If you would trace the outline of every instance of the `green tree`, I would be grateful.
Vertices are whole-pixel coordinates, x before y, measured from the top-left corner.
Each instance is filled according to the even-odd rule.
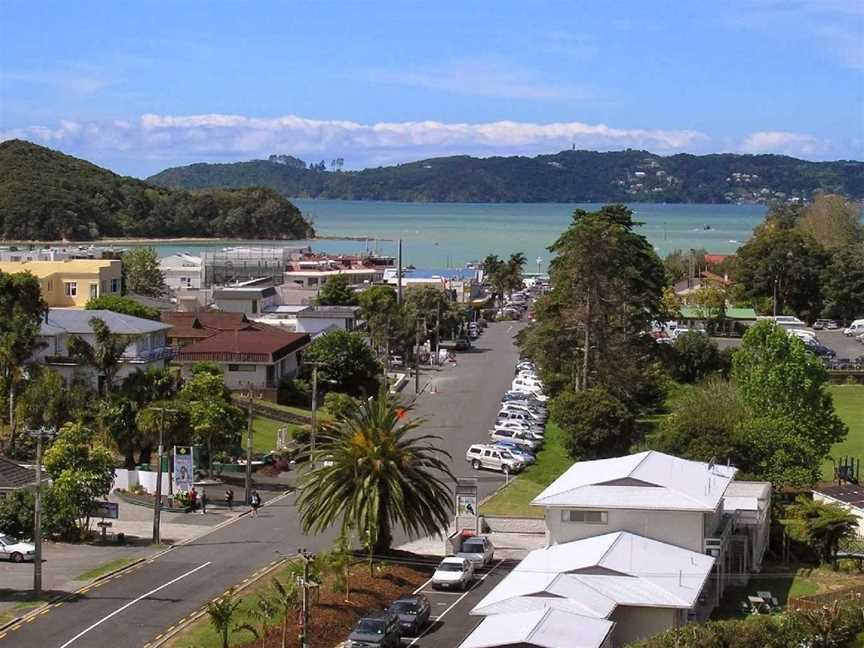
[[[694,383],[721,369],[720,353],[716,343],[704,334],[692,330],[677,337],[671,346],[667,349],[666,360],[667,369],[674,380],[685,383]]]
[[[426,329],[422,331],[424,335],[421,342],[429,332],[435,330],[435,322],[438,321],[442,338],[449,338],[455,336],[465,319],[465,309],[461,304],[451,303],[449,296],[443,290],[430,286],[413,286],[404,291],[405,320],[404,327],[409,341],[409,346],[414,346],[415,328],[425,322]]]
[[[99,297],[89,299],[85,306],[85,310],[107,310],[136,317],[158,321],[160,318],[160,313],[157,309],[146,306],[132,299],[114,295],[104,295]]]
[[[258,628],[250,624],[243,624],[236,629],[244,629],[252,633],[255,637],[261,641],[261,648],[266,648],[267,633],[275,616],[279,611],[279,607],[272,597],[265,594],[260,596],[255,602],[255,606],[247,610],[248,615],[258,622],[259,626]]]
[[[361,307],[361,315],[366,323],[372,345],[388,359],[391,352],[404,354],[410,349],[413,342],[413,331],[406,315],[405,309],[397,303],[397,298],[395,290],[389,286],[373,286],[361,292],[358,298],[358,302]]]
[[[329,278],[320,289],[316,301],[320,305],[356,305],[357,299],[349,284],[347,275],[339,274]]]
[[[577,461],[612,457],[628,453],[635,438],[635,419],[623,404],[601,387],[594,387],[587,390],[576,392],[567,391],[561,393],[552,400],[550,407],[550,415],[561,428],[566,436],[566,446],[570,457]]]
[[[828,266],[823,277],[824,285],[825,307],[823,312],[829,316],[848,323],[864,314],[864,242],[837,250],[833,255],[831,262]]]
[[[793,537],[808,544],[818,556],[822,564],[834,564],[841,541],[855,536],[858,529],[858,520],[856,516],[838,504],[818,502],[807,496],[799,495],[793,504],[786,508],[787,519],[783,520],[787,529]]]
[[[229,648],[229,636],[234,615],[237,609],[242,603],[241,599],[234,599],[234,591],[231,587],[226,594],[209,603],[206,609],[210,622],[214,629],[220,637],[222,648]]]
[[[21,490],[11,491],[4,498],[0,498],[0,527],[3,533],[19,538],[34,538],[34,495],[32,490]]]
[[[810,235],[795,229],[771,229],[757,235],[739,248],[735,279],[742,285],[745,295],[755,303],[771,304],[776,288],[777,302],[777,314],[783,314],[789,311],[807,321],[811,322],[819,316],[823,306],[822,277],[830,257],[818,242]]]
[[[70,336],[67,346],[70,357],[80,364],[91,367],[96,370],[97,374],[100,378],[99,392],[103,394],[112,393],[115,377],[120,368],[120,360],[125,350],[137,337],[128,335],[112,333],[106,323],[98,317],[94,317],[89,320],[89,324],[94,333],[95,339],[95,346],[76,335]]]
[[[811,235],[818,243],[828,250],[835,250],[864,241],[864,227],[861,222],[861,206],[853,203],[842,196],[834,194],[819,194],[812,203],[805,208],[797,225],[800,230]]]
[[[273,595],[273,599],[280,610],[282,617],[281,642],[281,648],[287,648],[287,635],[288,621],[290,616],[300,603],[301,599],[301,592],[295,581],[288,581],[284,584],[274,577],[272,581]]]
[[[79,423],[67,423],[60,431],[56,439],[44,455],[44,465],[52,480],[51,495],[55,508],[54,515],[61,515],[73,524],[78,537],[85,537],[89,531],[90,518],[94,501],[108,495],[114,476],[114,464],[111,452],[95,440],[94,431]]]
[[[76,402],[76,393],[66,388],[65,383],[61,375],[55,371],[48,369],[40,370],[37,366],[29,369],[31,376],[18,400],[16,408],[16,415],[17,419],[33,429],[45,426],[51,428],[58,429],[65,423],[75,418],[76,408],[80,403]]]
[[[808,486],[818,478],[821,462],[828,457],[832,445],[843,440],[849,430],[834,411],[832,398],[827,389],[827,373],[821,361],[807,351],[801,340],[769,322],[763,321],[751,327],[744,337],[742,346],[733,357],[733,377],[738,386],[744,403],[753,416],[739,430],[745,437],[751,451],[749,471],[768,479],[776,486],[787,485]]]
[[[706,321],[706,328],[709,333],[714,333],[721,329],[726,315],[726,310],[727,298],[725,289],[715,284],[707,283],[701,286],[693,292],[690,302],[696,307],[698,316]]]
[[[410,535],[435,535],[448,525],[451,514],[451,493],[449,484],[454,479],[447,462],[449,455],[437,445],[439,437],[415,433],[422,420],[405,421],[406,413],[385,389],[381,389],[376,398],[364,402],[350,416],[325,424],[315,454],[307,464],[300,480],[299,514],[304,532],[320,532],[338,523],[343,534],[352,530],[373,536],[376,554],[390,549],[393,526],[399,525]]]
[[[151,297],[159,297],[166,293],[167,289],[159,264],[159,258],[154,248],[150,247],[135,247],[122,256],[125,291]]]
[[[47,312],[47,306],[42,298],[39,282],[31,273],[6,274],[0,271],[0,313],[4,313],[0,320],[0,378],[6,389],[8,402],[9,446],[14,449],[16,437],[15,396],[24,379],[23,366],[39,345],[40,321]]]
[[[329,414],[335,418],[343,418],[350,415],[351,412],[359,406],[359,401],[349,395],[336,392],[328,392],[325,396],[324,401],[324,405]]]
[[[308,346],[304,353],[304,360],[324,363],[318,370],[319,387],[324,391],[331,390],[359,397],[375,393],[379,384],[381,369],[371,348],[360,333],[337,330],[319,337]],[[312,372],[307,366],[304,370],[304,376]]]
[[[700,384],[684,389],[672,400],[669,414],[661,421],[660,432],[653,445],[658,450],[680,457],[707,462],[713,459],[720,462],[729,461],[740,468],[739,451],[740,442],[737,436],[738,426],[749,416],[737,389],[730,381],[714,376]]]
[[[231,403],[230,393],[224,385],[222,377],[206,371],[198,371],[183,386],[178,395],[178,401],[185,403],[189,422],[197,440],[206,443],[208,450],[208,464],[211,473],[215,445],[218,449],[238,444],[241,432],[246,428],[246,418],[242,410]]]

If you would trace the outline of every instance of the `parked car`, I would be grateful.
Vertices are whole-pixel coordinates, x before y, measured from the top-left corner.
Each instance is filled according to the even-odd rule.
[[[541,426],[525,421],[510,419],[500,418],[495,421],[492,429],[499,430],[510,430],[524,432],[529,434],[531,438],[542,442],[545,434],[545,429]]]
[[[857,319],[852,322],[849,327],[845,328],[843,332],[845,336],[856,337],[864,332],[864,319]]]
[[[511,410],[509,409],[503,409],[498,412],[496,419],[499,421],[506,420],[511,420],[520,421],[533,428],[542,428],[543,426],[541,421],[540,421],[531,414],[527,412]]]
[[[511,388],[511,391],[519,393],[524,393],[525,395],[545,404],[548,400],[548,397],[540,390],[517,384],[515,380]]]
[[[806,326],[805,322],[796,317],[787,315],[778,315],[770,318],[779,326],[784,327],[791,327],[798,328]]]
[[[431,582],[433,588],[460,589],[465,590],[469,588],[474,578],[474,568],[471,562],[465,558],[453,556],[443,559],[433,574]]]
[[[822,319],[818,319],[813,323],[812,328],[815,330],[821,330],[826,329],[828,324],[828,320]]]
[[[388,610],[391,614],[395,614],[398,618],[402,636],[418,636],[428,624],[431,616],[431,605],[428,599],[422,594],[408,594],[401,597],[392,603]]]
[[[520,403],[510,402],[503,402],[500,407],[499,412],[506,412],[523,413],[529,416],[535,423],[543,424],[547,417],[545,413],[541,413],[526,405]]]
[[[18,563],[26,561],[33,561],[35,552],[35,546],[29,543],[19,541],[12,537],[4,534],[0,534],[0,555],[10,561]]]
[[[508,473],[517,473],[522,469],[524,464],[506,449],[489,444],[472,444],[466,452],[466,461],[470,462],[474,470],[487,469]]]
[[[835,320],[828,320],[826,326],[827,330],[836,330],[840,328],[840,323]]]
[[[354,627],[347,640],[347,648],[398,648],[401,643],[400,621],[397,615],[388,611],[373,614],[360,619]]]
[[[390,355],[390,368],[404,368],[404,359],[399,355]]]
[[[490,432],[490,436],[493,442],[501,440],[508,440],[513,441],[520,445],[527,447],[533,451],[539,448],[542,443],[528,436],[529,433],[525,431],[518,431],[506,429],[494,429]]]
[[[513,455],[517,459],[527,466],[536,462],[536,455],[531,450],[512,441],[502,441],[498,440],[494,445],[505,449]]]
[[[494,557],[494,547],[490,539],[485,536],[473,536],[463,540],[460,548],[456,556],[469,560],[475,568],[481,568],[491,563]]]

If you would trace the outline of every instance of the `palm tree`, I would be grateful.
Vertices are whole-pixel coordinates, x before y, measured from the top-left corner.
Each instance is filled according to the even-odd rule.
[[[222,643],[222,648],[229,648],[229,634],[231,627],[231,623],[234,613],[241,603],[241,600],[233,601],[233,587],[224,596],[208,604],[207,609],[211,624],[220,636]]]
[[[71,336],[67,343],[67,347],[70,357],[82,365],[93,367],[104,379],[104,384],[99,388],[100,393],[108,393],[112,391],[114,379],[120,366],[120,359],[127,346],[134,341],[135,336],[125,335],[112,333],[105,322],[97,317],[92,317],[88,322],[95,335],[95,347],[76,335]]]
[[[818,554],[820,562],[834,564],[839,546],[841,541],[854,535],[857,530],[857,518],[838,504],[818,502],[806,496],[801,495],[786,510],[788,517],[784,522],[797,538],[805,542]]]
[[[248,611],[249,615],[253,617],[260,625],[260,630],[249,624],[242,624],[235,629],[245,629],[252,633],[256,638],[261,640],[261,647],[265,648],[268,630],[271,621],[280,609],[277,604],[271,597],[263,596],[257,600],[255,607]]]
[[[281,648],[286,648],[287,644],[287,630],[289,614],[295,609],[300,601],[301,595],[300,590],[295,582],[290,581],[284,586],[278,579],[274,578],[272,582],[274,595],[274,602],[278,606],[283,617],[282,621]]]
[[[304,452],[306,460],[300,483],[301,492],[298,505],[304,532],[320,532],[339,522],[343,533],[353,530],[374,538],[373,546],[377,552],[388,551],[392,542],[392,527],[399,525],[412,536],[439,533],[449,522],[452,510],[450,483],[455,479],[447,463],[450,454],[433,444],[440,438],[433,435],[415,435],[415,431],[421,424],[422,420],[404,421],[405,409],[382,387],[377,396],[341,418],[324,424],[315,455]]]

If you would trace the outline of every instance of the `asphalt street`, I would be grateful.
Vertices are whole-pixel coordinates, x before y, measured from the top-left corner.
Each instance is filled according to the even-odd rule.
[[[280,557],[293,555],[300,546],[317,552],[330,546],[336,533],[307,537],[300,531],[293,495],[268,503],[257,519],[246,517],[174,549],[119,576],[94,585],[77,596],[0,635],[0,648],[97,648],[107,644],[127,647],[144,646],[219,594]],[[510,383],[517,353],[512,340],[520,325],[503,322],[490,325],[471,352],[458,354],[458,366],[424,373],[421,377],[426,386],[411,415],[426,419],[421,431],[441,435],[441,446],[452,455],[452,470],[456,475],[477,477],[480,498],[490,493],[504,481],[500,473],[475,473],[463,458],[469,443],[487,440],[501,395]],[[396,536],[396,544],[408,539]]]

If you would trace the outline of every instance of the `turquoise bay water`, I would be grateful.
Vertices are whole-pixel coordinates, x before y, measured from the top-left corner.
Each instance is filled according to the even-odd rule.
[[[315,249],[335,253],[354,253],[377,248],[381,254],[396,254],[396,239],[403,238],[403,263],[423,267],[457,267],[473,260],[480,260],[490,253],[505,257],[514,252],[523,252],[529,260],[526,270],[535,272],[539,256],[544,271],[550,255],[547,248],[569,224],[574,208],[597,210],[600,204],[514,204],[414,203],[294,199],[293,201],[313,223],[320,236],[368,237],[370,241],[328,240],[289,242],[256,242],[256,244],[302,245],[311,244]],[[762,220],[766,207],[759,205],[673,205],[631,204],[636,220],[643,223],[639,229],[662,256],[676,248],[684,250],[701,247],[716,253],[731,253],[749,237],[754,226]],[[156,246],[161,255],[185,251],[194,252],[241,242],[231,241],[218,244],[185,244]]]

